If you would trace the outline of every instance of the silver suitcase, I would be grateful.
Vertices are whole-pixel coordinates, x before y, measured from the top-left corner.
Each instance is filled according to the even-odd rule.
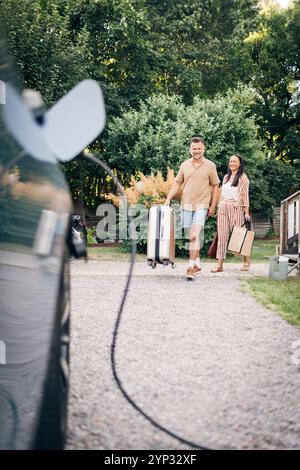
[[[171,264],[173,268],[175,260],[175,233],[176,215],[174,210],[169,206],[152,206],[149,213],[149,219],[147,243],[147,261],[149,266],[156,267],[157,263],[165,265]]]

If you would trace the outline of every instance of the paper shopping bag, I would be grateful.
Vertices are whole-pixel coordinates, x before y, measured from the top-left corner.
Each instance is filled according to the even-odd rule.
[[[233,229],[228,246],[228,251],[245,256],[250,256],[254,239],[255,232],[251,230],[246,229],[245,227],[241,227],[235,226]]]

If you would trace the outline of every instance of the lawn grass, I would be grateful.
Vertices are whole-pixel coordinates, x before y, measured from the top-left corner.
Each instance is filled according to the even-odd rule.
[[[278,239],[266,240],[262,240],[258,239],[255,240],[252,248],[251,259],[251,263],[269,263],[271,257],[276,255],[276,246],[280,244]],[[241,257],[239,256],[237,257],[229,253],[227,256],[226,262],[241,262]]]
[[[95,261],[121,261],[126,262],[130,260],[130,253],[124,252],[121,247],[113,246],[115,247],[88,247],[88,259]],[[136,261],[146,261],[146,255],[136,254]]]
[[[276,246],[280,244],[278,239],[273,239],[271,240],[255,240],[253,246],[251,256],[251,261],[254,262],[263,262],[268,263],[271,256],[275,256],[276,254]]]
[[[123,251],[121,247],[94,247],[88,248],[89,259],[93,260],[106,261],[128,261],[130,258],[130,254]],[[276,255],[276,246],[280,242],[277,240],[255,240],[252,251],[251,262],[261,262],[269,263],[269,257]],[[226,261],[226,263],[231,262],[241,262],[241,257],[229,256]],[[137,261],[146,261],[146,256],[138,254],[136,258]],[[214,260],[210,258],[206,258],[202,257],[202,261],[207,262],[214,262]],[[186,261],[186,258],[177,258],[175,262]]]
[[[289,323],[296,325],[300,325],[300,276],[298,275],[287,279],[286,281],[277,281],[261,277],[248,279],[243,282],[243,291],[251,294],[261,303],[265,306],[280,313]]]

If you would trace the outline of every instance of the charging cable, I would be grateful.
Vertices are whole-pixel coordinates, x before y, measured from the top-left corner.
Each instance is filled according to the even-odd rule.
[[[125,389],[119,377],[116,365],[116,355],[118,335],[122,318],[123,311],[131,282],[135,259],[136,249],[135,235],[130,233],[131,245],[131,251],[130,266],[127,279],[122,298],[118,311],[116,320],[113,332],[113,336],[111,346],[111,364],[114,381],[116,382],[117,386],[128,403],[156,428],[173,438],[177,439],[180,442],[196,449],[203,450],[213,450],[201,445],[200,445],[182,437],[171,431],[157,422],[150,416],[143,411],[130,396]],[[83,157],[95,163],[111,176],[122,197],[127,198],[123,187],[114,173],[106,164],[90,152],[84,151],[82,154]],[[130,230],[133,232],[134,220],[130,213],[128,214]]]

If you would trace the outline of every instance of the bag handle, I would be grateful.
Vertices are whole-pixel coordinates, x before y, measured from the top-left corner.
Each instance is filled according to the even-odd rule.
[[[251,224],[252,226],[251,221],[252,220],[246,220],[245,218],[245,220],[241,227],[246,226],[244,227],[248,230],[251,230]]]

